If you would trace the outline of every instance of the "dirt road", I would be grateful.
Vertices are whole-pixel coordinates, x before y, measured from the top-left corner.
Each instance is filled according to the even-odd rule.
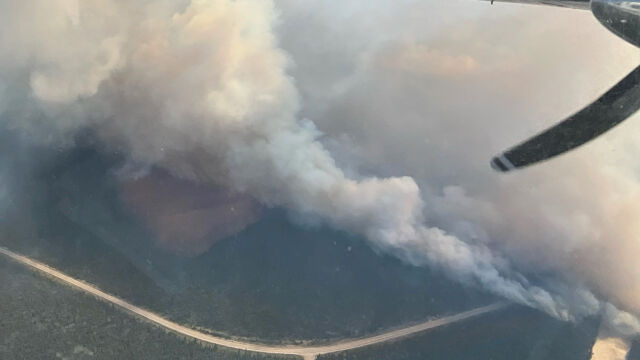
[[[214,336],[197,331],[166,319],[159,315],[136,306],[122,299],[104,292],[93,286],[71,277],[59,271],[44,264],[13,252],[0,246],[0,253],[13,260],[31,269],[52,277],[76,289],[92,295],[103,301],[107,302],[154,324],[184,336],[187,336],[205,343],[214,344],[230,348],[260,353],[301,356],[306,360],[314,359],[319,355],[345,351],[403,338],[420,332],[467,319],[500,309],[507,306],[503,303],[497,303],[437,319],[430,320],[419,324],[360,339],[353,339],[341,341],[331,344],[319,346],[278,346],[232,340]]]

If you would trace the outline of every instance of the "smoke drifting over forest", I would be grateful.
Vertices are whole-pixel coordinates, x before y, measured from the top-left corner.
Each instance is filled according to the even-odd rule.
[[[487,165],[492,154],[579,108],[621,77],[640,60],[636,50],[613,37],[587,13],[501,7],[470,1],[401,1],[391,5],[381,1],[353,1],[346,4],[285,0],[116,1],[29,0],[0,3],[0,116],[3,128],[20,132],[31,142],[57,148],[72,147],[75,134],[90,128],[106,147],[125,153],[132,169],[159,167],[182,179],[225,186],[254,198],[266,206],[278,206],[336,228],[364,236],[377,250],[391,253],[412,264],[440,269],[455,279],[479,285],[496,294],[567,320],[603,313],[614,332],[630,336],[639,333],[640,291],[639,243],[640,183],[637,177],[637,145],[633,136],[640,124],[633,120],[586,148],[555,161],[509,176],[497,176]],[[11,182],[10,172],[0,173],[0,200]]]

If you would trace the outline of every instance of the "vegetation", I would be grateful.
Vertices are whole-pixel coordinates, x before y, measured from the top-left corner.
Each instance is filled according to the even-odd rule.
[[[139,320],[91,297],[34,274],[4,259],[0,259],[0,329],[0,358],[17,360],[58,359],[76,360],[87,359],[139,359],[166,360],[185,359],[246,360],[250,359],[261,360],[292,359],[295,357],[278,357],[240,351],[218,347],[205,347],[198,343],[186,341],[173,334]]]
[[[494,301],[492,297],[475,290],[463,287],[428,269],[407,266],[394,258],[377,254],[359,239],[322,227],[311,228],[295,225],[283,211],[272,210],[259,222],[237,235],[219,242],[208,252],[194,259],[181,258],[156,249],[151,238],[119,202],[113,174],[119,163],[117,157],[108,157],[89,148],[59,154],[51,167],[38,166],[38,173],[29,173],[23,164],[2,163],[23,178],[20,190],[12,193],[12,209],[0,219],[0,245],[33,257],[141,306],[162,314],[175,321],[203,329],[215,329],[218,335],[234,336],[268,342],[326,341],[330,339],[358,336],[426,318],[460,311]],[[171,359],[267,359],[271,357],[219,348],[204,348],[142,322],[107,305],[0,260],[0,358],[23,359],[57,358],[66,359],[102,358]],[[326,359],[453,359],[588,359],[597,330],[597,321],[593,320],[577,325],[557,321],[535,311],[513,306],[508,310],[440,328],[398,342],[322,357]]]
[[[40,260],[73,276],[84,280],[140,306],[160,313],[175,321],[204,329],[214,329],[216,334],[280,343],[304,340],[325,340],[358,336],[430,317],[460,311],[491,302],[493,298],[473,289],[463,287],[428,269],[408,266],[394,258],[377,254],[360,239],[322,227],[311,228],[294,225],[282,210],[272,210],[259,222],[237,235],[219,242],[208,252],[194,259],[187,259],[163,252],[154,246],[151,237],[119,201],[113,174],[119,165],[117,158],[109,158],[89,148],[60,154],[52,166],[26,177],[21,193],[25,195],[0,227],[0,244]]]
[[[594,319],[577,324],[559,321],[537,311],[521,307],[513,306],[508,309],[463,322],[432,330],[420,335],[396,342],[347,352],[322,356],[319,360],[350,360],[365,359],[388,360],[442,360],[465,360],[472,359],[511,360],[515,359],[532,360],[590,360],[591,351],[598,328],[598,321]]]

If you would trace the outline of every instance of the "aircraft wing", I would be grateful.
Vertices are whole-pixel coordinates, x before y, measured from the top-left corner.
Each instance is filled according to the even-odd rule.
[[[582,110],[565,120],[541,133],[493,158],[490,165],[496,170],[505,172],[524,167],[549,159],[573,149],[591,140],[609,130],[623,121],[640,109],[640,65],[602,96]]]
[[[588,10],[590,9],[590,0],[494,0],[497,2],[501,2],[520,3],[527,4],[546,5],[562,7],[579,9]],[[486,1],[490,1],[493,3],[494,1],[490,0],[484,0]]]

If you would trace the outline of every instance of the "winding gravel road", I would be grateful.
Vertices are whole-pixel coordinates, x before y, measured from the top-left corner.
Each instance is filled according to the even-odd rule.
[[[214,336],[197,331],[166,319],[159,315],[136,306],[122,299],[104,292],[93,286],[71,277],[59,271],[44,264],[13,252],[0,246],[0,253],[14,261],[32,269],[59,280],[75,289],[85,292],[154,324],[174,332],[206,343],[213,344],[230,348],[260,353],[301,356],[306,360],[314,359],[319,355],[345,351],[399,339],[430,329],[457,322],[498,310],[506,306],[506,303],[497,303],[437,319],[429,320],[419,324],[360,339],[353,339],[341,341],[331,344],[319,346],[278,346],[232,340]]]

